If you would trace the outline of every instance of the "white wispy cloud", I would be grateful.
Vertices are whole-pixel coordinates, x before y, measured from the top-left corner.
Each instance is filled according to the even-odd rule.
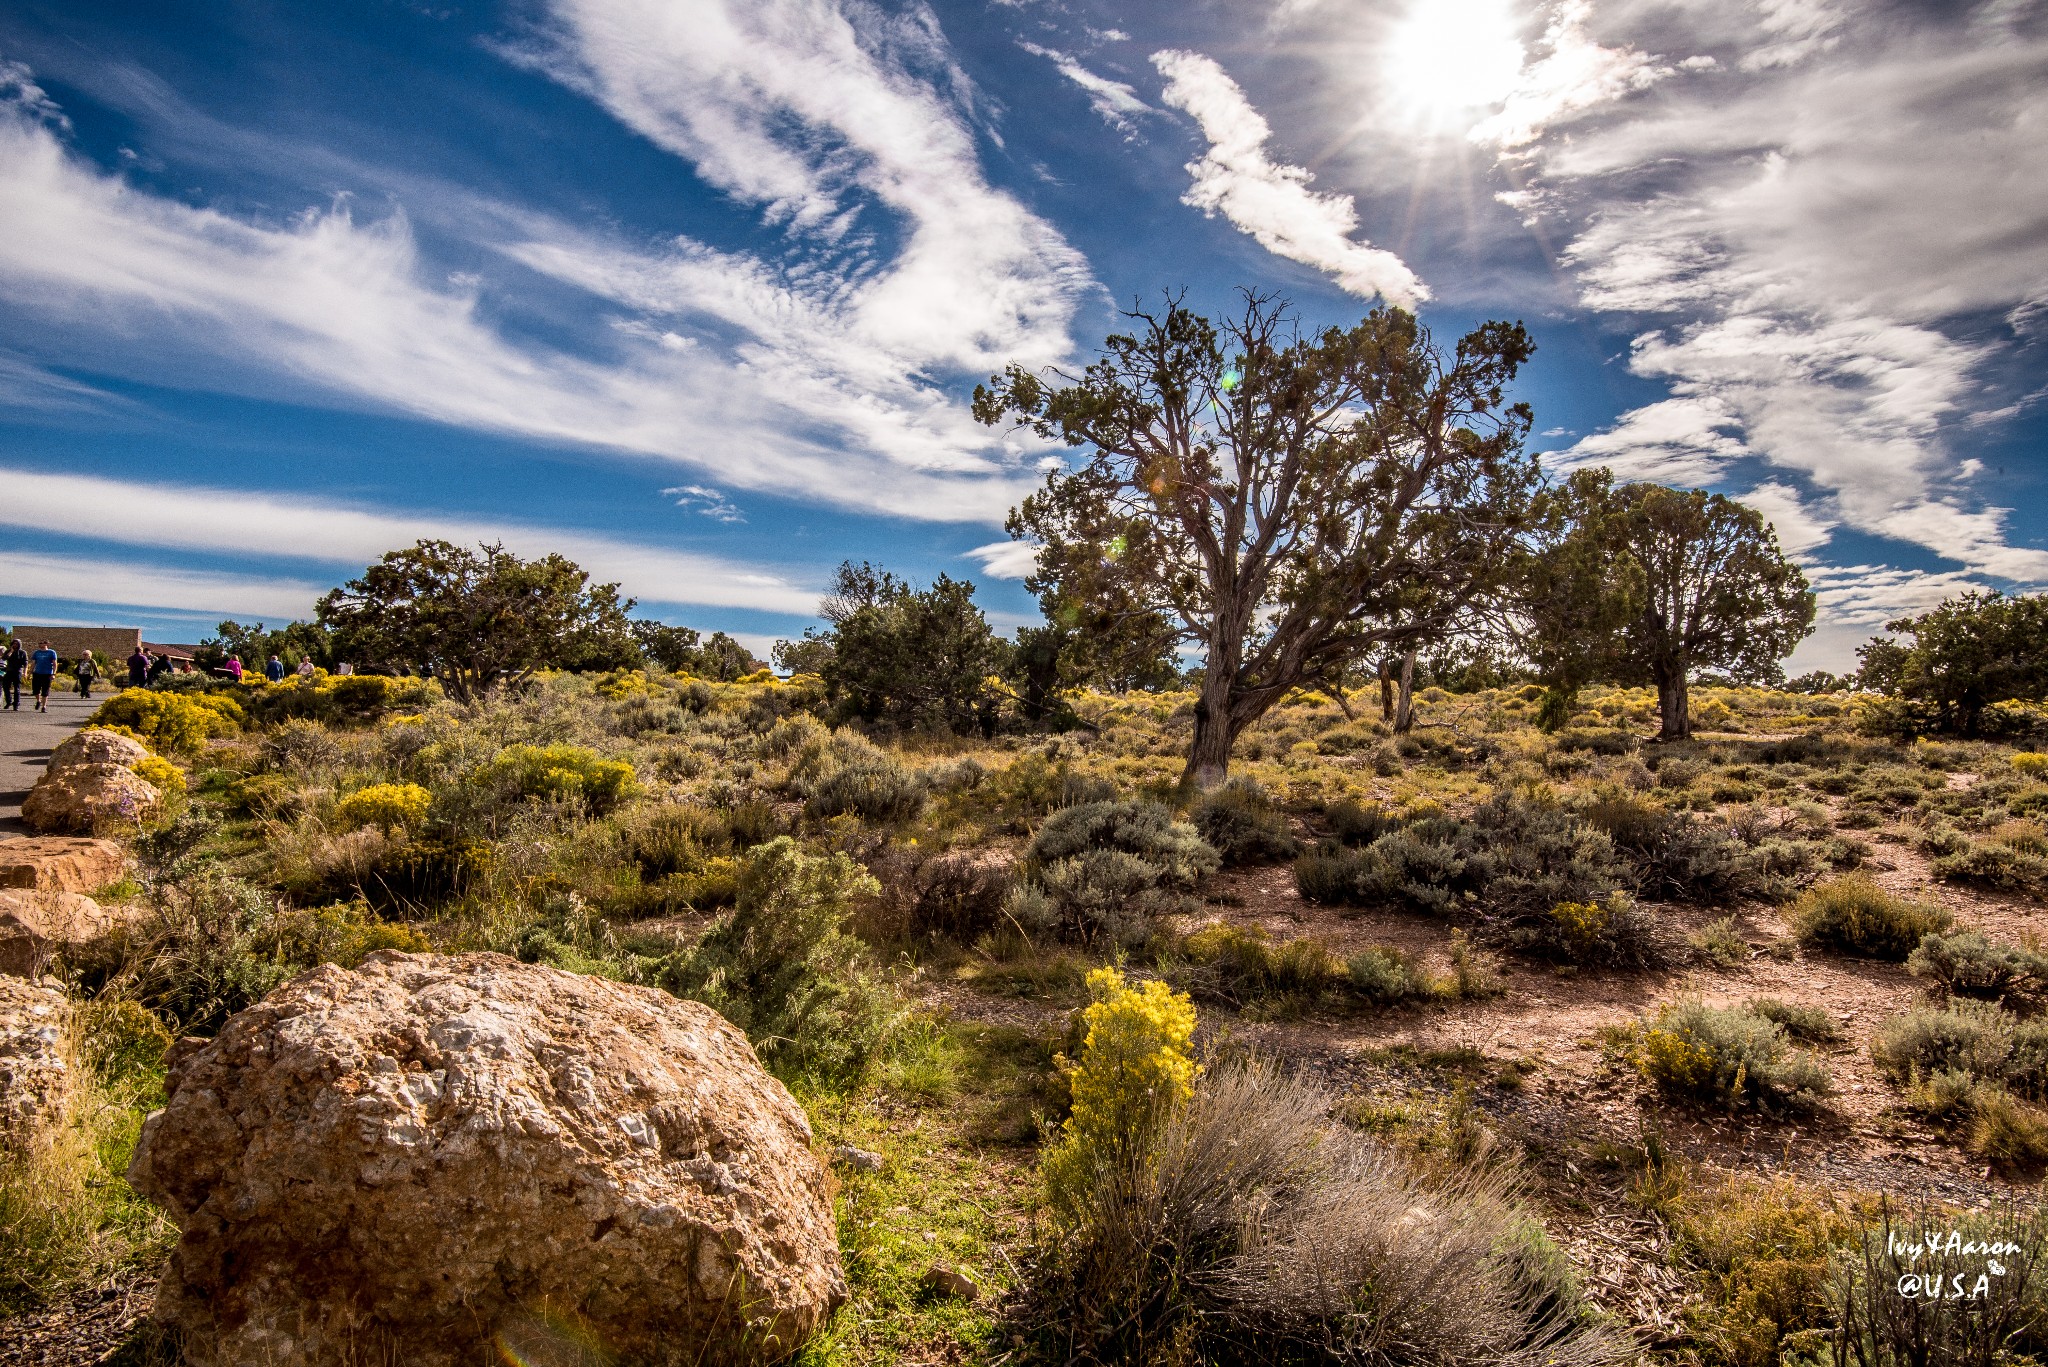
[[[104,604],[113,607],[149,608],[276,620],[309,617],[319,596],[332,586],[318,581],[183,570],[40,552],[34,553],[0,552],[0,578],[12,597]]]
[[[1129,137],[1136,136],[1136,116],[1156,112],[1126,83],[1116,81],[1089,70],[1070,54],[1020,39],[1018,46],[1027,52],[1050,60],[1061,74],[1088,94],[1091,109],[1103,120]]]
[[[1012,540],[991,543],[973,548],[964,554],[979,563],[986,574],[996,578],[1022,580],[1036,570],[1039,547],[1032,543]]]
[[[353,569],[420,539],[442,539],[466,546],[498,541],[528,557],[555,551],[570,557],[599,580],[621,583],[625,592],[646,602],[726,607],[811,615],[820,592],[773,568],[530,523],[452,518],[213,488],[118,481],[95,477],[16,470],[6,475],[6,498],[0,498],[0,524],[127,545],[218,552],[225,541],[241,553],[324,562]],[[183,599],[120,597],[96,568],[73,579],[63,596],[115,602],[237,610],[192,591]],[[178,583],[248,585],[270,582],[245,577],[173,574]],[[12,594],[41,593],[10,577],[0,580]],[[106,576],[140,574],[139,569],[108,566]],[[331,579],[313,589],[313,597],[340,581]],[[295,612],[310,610],[309,596]]]
[[[1761,513],[1774,529],[1780,546],[1787,555],[1799,558],[1827,543],[1837,522],[1811,506],[1793,486],[1780,481],[1767,481],[1739,495],[1740,501]]]
[[[1541,41],[1542,57],[1526,62],[1519,78],[1498,111],[1481,120],[1468,133],[1469,140],[1510,149],[1526,146],[1546,129],[1653,85],[1673,69],[1630,47],[1607,48],[1589,36],[1586,25],[1592,13],[1591,0],[1565,0],[1554,8]]]
[[[503,205],[471,204],[467,224],[507,261],[506,279],[436,273],[400,210],[366,223],[343,201],[282,221],[257,221],[152,195],[72,154],[34,86],[17,81],[0,109],[0,298],[41,323],[46,347],[172,384],[396,409],[432,420],[536,440],[654,456],[702,470],[712,482],[920,519],[995,522],[1028,487],[1033,445],[974,424],[956,382],[1012,360],[1041,365],[1066,356],[1076,301],[1095,288],[1085,262],[1044,222],[988,183],[976,160],[970,94],[931,24],[802,0],[726,5],[564,0],[541,61],[781,227],[788,252],[774,259],[714,250],[694,241],[626,242]],[[516,310],[523,270],[536,270],[591,291],[619,309],[599,336],[576,352],[546,346],[493,321]],[[874,214],[900,225],[887,252],[861,224]]]
[[[1412,308],[1430,292],[1397,254],[1354,239],[1358,212],[1351,196],[1311,190],[1312,173],[1301,167],[1272,161],[1265,148],[1272,130],[1235,83],[1212,58],[1191,51],[1163,50],[1151,58],[1167,82],[1161,99],[1195,118],[1210,148],[1187,168],[1193,180],[1182,201],[1209,214],[1220,213],[1271,252],[1327,272],[1343,289],[1362,297],[1382,296],[1391,302]]]
[[[2021,327],[2003,337],[1979,324],[1987,312],[2020,318],[2048,292],[2048,143],[2033,131],[2048,120],[2048,38],[2039,30],[1944,22],[1938,17],[1853,30],[1839,7],[1810,0],[1768,0],[1755,11],[1672,12],[1617,5],[1604,40],[1610,50],[1713,48],[1721,57],[1661,86],[1658,99],[1598,110],[1572,121],[1567,138],[1540,128],[1517,160],[1535,176],[1525,193],[1570,238],[1564,257],[1587,308],[1646,321],[1630,352],[1631,370],[1669,383],[1673,398],[1633,411],[1567,454],[1699,482],[1725,473],[1737,457],[1757,457],[1813,485],[1841,525],[1923,546],[1972,573],[2028,583],[2048,582],[2048,552],[2012,544],[2010,513],[1971,494],[1976,467],[1953,454],[1953,430],[2025,401],[2000,401],[1993,374]],[[1839,615],[1851,599],[1823,599]]]

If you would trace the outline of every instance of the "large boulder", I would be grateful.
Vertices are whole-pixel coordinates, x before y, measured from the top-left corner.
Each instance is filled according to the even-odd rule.
[[[485,1361],[579,1361],[577,1342],[638,1363],[680,1365],[780,1358],[804,1340],[845,1297],[828,1174],[814,1154],[805,1116],[735,1028],[708,1008],[658,992],[484,954],[438,956],[381,952],[352,972],[328,965],[305,974],[232,1019],[218,1037],[172,1062],[166,1107],[147,1120],[128,1175],[133,1186],[169,1211],[183,1232],[158,1294],[158,1316],[178,1329],[193,1367],[398,1361],[430,1367]]]
[[[117,764],[87,763],[46,770],[22,802],[22,818],[32,829],[46,833],[95,831],[111,825],[133,825],[153,815],[161,804],[161,794],[156,787],[132,771]]]
[[[151,753],[147,747],[132,737],[101,728],[89,728],[75,733],[53,748],[45,772],[57,772],[71,768],[109,764],[131,770]]]
[[[35,1141],[60,1120],[69,1096],[72,1074],[67,1062],[64,1034],[69,1005],[64,995],[51,987],[14,977],[0,977],[0,1148],[20,1147]]]
[[[0,889],[45,889],[88,894],[120,879],[126,869],[126,856],[120,844],[109,840],[62,836],[0,838]]]
[[[38,977],[57,953],[98,937],[130,919],[125,913],[106,907],[78,893],[50,889],[0,890],[0,974]]]

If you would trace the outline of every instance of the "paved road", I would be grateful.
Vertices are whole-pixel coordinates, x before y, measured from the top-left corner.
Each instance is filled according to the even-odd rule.
[[[25,687],[21,712],[0,711],[0,835],[30,834],[20,819],[20,804],[45,766],[52,748],[81,725],[113,690],[101,686],[92,701],[82,700],[74,693],[53,693],[48,713],[35,713]]]

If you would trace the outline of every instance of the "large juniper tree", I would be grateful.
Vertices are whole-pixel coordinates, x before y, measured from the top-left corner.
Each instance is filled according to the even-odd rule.
[[[1102,356],[1078,376],[1013,368],[976,391],[976,417],[992,425],[1013,417],[1043,437],[1088,450],[1078,467],[1057,471],[1010,516],[1009,532],[1042,546],[1031,586],[1050,610],[1077,603],[1110,614],[1154,614],[1206,657],[1186,777],[1206,788],[1222,781],[1237,736],[1294,688],[1333,679],[1361,659],[1431,638],[1492,583],[1524,518],[1537,473],[1523,449],[1531,414],[1504,392],[1534,347],[1520,324],[1487,322],[1446,351],[1405,310],[1376,308],[1354,327],[1304,334],[1285,305],[1248,292],[1240,313],[1218,325],[1171,300],[1158,313],[1132,312],[1133,331],[1108,338]]]

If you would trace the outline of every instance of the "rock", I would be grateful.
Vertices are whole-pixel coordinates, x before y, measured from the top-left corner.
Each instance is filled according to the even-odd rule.
[[[385,950],[352,972],[330,965],[310,971],[232,1019],[214,1041],[176,1050],[165,1108],[147,1120],[128,1175],[135,1188],[169,1211],[183,1233],[160,1288],[157,1316],[181,1333],[192,1367],[328,1366],[379,1359],[437,1367],[487,1360],[554,1361],[592,1339],[620,1358],[653,1365],[775,1360],[794,1350],[846,1296],[827,1172],[813,1153],[806,1117],[733,1026],[707,1008],[663,993],[484,954],[416,955]]]
[[[69,1003],[63,994],[52,987],[18,978],[0,976],[0,1148],[21,1146],[32,1142],[61,1119],[70,1091],[71,1072],[66,1059],[64,1032]]]
[[[919,1282],[927,1292],[942,1297],[973,1301],[979,1297],[979,1288],[973,1280],[957,1270],[942,1264],[934,1263],[925,1272]]]
[[[124,913],[105,908],[92,899],[73,892],[40,889],[29,891],[0,890],[0,973],[34,978],[43,972],[54,954],[68,947],[85,943],[128,919]]]
[[[148,748],[133,738],[108,730],[94,728],[76,732],[57,745],[51,752],[46,771],[52,773],[71,768],[102,764],[131,769],[150,754]]]
[[[127,860],[121,846],[113,841],[77,837],[51,836],[0,838],[0,888],[40,888],[88,894],[122,878]]]
[[[158,789],[125,767],[108,763],[82,763],[46,770],[22,802],[22,819],[33,829],[43,833],[95,831],[106,825],[132,825],[152,815],[162,802]]]
[[[882,1155],[847,1144],[842,1144],[834,1147],[833,1158],[835,1163],[858,1172],[867,1173],[879,1172],[885,1164]]]

